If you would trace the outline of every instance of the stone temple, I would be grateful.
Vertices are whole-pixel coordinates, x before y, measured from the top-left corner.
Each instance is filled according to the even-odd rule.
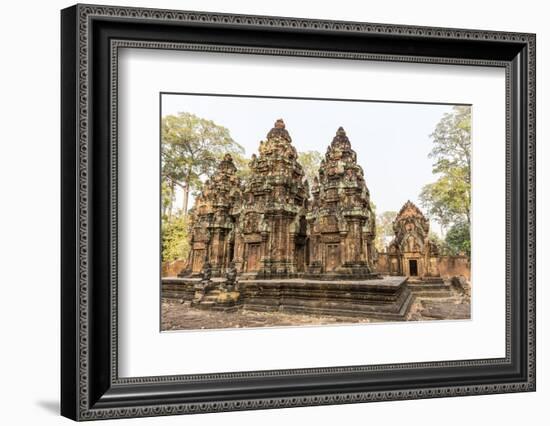
[[[224,273],[234,255],[235,239],[235,223],[239,215],[239,208],[241,200],[241,183],[236,174],[237,170],[230,155],[226,155],[220,163],[216,172],[211,179],[205,182],[203,192],[195,199],[195,211],[191,218],[191,249],[187,272],[198,274],[203,270],[206,259],[210,262],[213,272],[217,275]]]
[[[339,128],[327,151],[311,189],[311,201],[309,184],[297,159],[297,153],[283,120],[278,120],[260,144],[258,156],[253,155],[249,165],[251,174],[242,187],[230,155],[226,155],[211,179],[205,183],[203,192],[197,197],[193,214],[190,261],[181,276],[198,275],[202,272],[205,262],[209,262],[213,276],[222,276],[232,263],[242,278],[292,278],[305,276],[313,278],[371,278],[375,276],[373,262],[374,217],[370,204],[370,195],[364,179],[362,167],[357,164],[356,155],[343,128]]]
[[[388,252],[390,269],[389,272],[392,275],[407,275],[412,278],[432,278],[439,277],[439,272],[437,264],[438,251],[438,247],[428,239],[429,225],[429,221],[423,214],[418,207],[408,200],[398,214],[393,224],[395,236],[390,244]]]
[[[307,211],[309,191],[302,167],[297,160],[297,152],[282,120],[277,120],[274,127],[267,135],[267,139],[259,144],[259,157],[253,156],[249,165],[251,174],[244,189],[239,219],[236,223],[236,240],[235,263],[236,269],[250,277],[294,277],[305,271],[307,234],[305,216]]]
[[[328,148],[319,170],[319,176],[314,179],[312,190],[312,201],[307,213],[307,220],[309,232],[309,252],[308,275],[320,278],[355,278],[372,276],[373,268],[373,243],[375,232],[375,222],[370,203],[370,195],[363,176],[363,170],[356,162],[356,154],[351,148],[351,144],[343,128],[340,127]]]
[[[428,221],[416,206],[409,202],[404,205],[394,224],[395,238],[382,258],[384,272],[377,265],[378,256],[374,247],[375,219],[371,206],[370,194],[355,152],[345,131],[340,126],[328,147],[317,174],[310,184],[306,179],[290,135],[280,118],[259,146],[258,155],[253,155],[249,164],[250,173],[244,184],[237,176],[237,170],[230,155],[226,155],[196,200],[191,217],[191,248],[186,267],[175,277],[163,277],[163,297],[187,300],[198,308],[224,310],[246,309],[342,315],[362,315],[385,319],[404,319],[413,298],[407,280],[430,278],[441,287],[437,263],[437,249],[428,239]]]

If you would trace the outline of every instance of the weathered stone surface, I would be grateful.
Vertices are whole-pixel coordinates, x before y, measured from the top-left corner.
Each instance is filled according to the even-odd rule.
[[[296,149],[282,119],[278,119],[265,140],[260,143],[259,156],[253,155],[250,165],[251,174],[243,190],[243,201],[238,224],[234,261],[237,269],[244,278],[292,277],[304,272],[306,253],[306,227],[305,216],[309,191],[302,167],[298,162]]]
[[[179,276],[197,275],[201,273],[206,262],[210,263],[213,275],[218,277],[222,274],[233,259],[233,250],[235,238],[235,227],[241,195],[240,180],[236,174],[237,170],[230,155],[228,153],[220,163],[217,170],[210,180],[206,181],[202,193],[196,198],[194,210],[191,215],[191,249],[186,269],[181,272]]]
[[[370,204],[370,195],[364,179],[362,167],[357,164],[356,152],[352,150],[350,140],[341,126],[328,148],[312,186],[312,201],[308,210],[307,219],[309,227],[309,255],[308,276],[328,279],[352,277],[361,278],[369,277],[373,271],[373,241],[375,233],[374,217]]]
[[[266,140],[260,143],[258,156],[253,155],[250,164],[250,176],[243,185],[239,180],[230,154],[226,156],[211,179],[205,183],[203,192],[197,197],[192,217],[191,251],[187,267],[179,276],[197,276],[201,272],[206,261],[210,262],[213,276],[224,276],[232,261],[238,274],[242,279],[296,277],[305,275],[327,280],[352,277],[358,279],[376,277],[373,264],[375,227],[369,192],[365,182],[362,169],[357,163],[356,155],[343,128],[339,128],[325,155],[313,184],[311,205],[309,205],[309,184],[305,178],[303,169],[297,160],[297,153],[283,120],[279,119],[268,133]]]
[[[162,330],[203,329],[296,326],[363,323],[389,321],[386,317],[378,318],[368,315],[356,315],[352,316],[327,314],[326,315],[278,310],[248,310],[244,307],[238,310],[226,310],[222,312],[211,309],[206,310],[194,308],[187,303],[181,305],[177,300],[169,299],[163,299],[162,306]],[[451,297],[441,298],[436,298],[415,296],[408,313],[400,320],[415,321],[440,320],[444,319],[461,320],[471,318],[469,297],[459,295],[455,293]]]
[[[453,289],[450,282],[439,279],[439,280],[431,282],[430,281],[412,280],[409,279],[408,284],[409,287],[415,296],[425,297],[442,298],[451,296],[453,293]]]
[[[470,271],[470,259],[465,255],[460,254],[456,255],[441,255],[436,257],[436,264],[435,266],[439,272],[442,279],[449,280],[454,276],[463,276],[469,280],[471,276]],[[383,275],[389,274],[389,266],[391,257],[389,253],[385,252],[378,252],[376,256],[376,271]]]
[[[193,329],[216,329],[260,327],[303,326],[311,326],[335,324],[362,323],[376,322],[376,320],[361,317],[327,316],[279,312],[263,312],[243,310],[222,312],[213,310],[202,310],[179,304],[170,300],[164,300],[162,304],[162,316],[161,327],[162,331]]]
[[[440,320],[445,319],[449,320],[458,319],[469,319],[471,307],[469,302],[452,303],[432,302],[428,302],[424,301],[422,304],[422,308],[420,312],[421,317],[425,319],[438,319]]]
[[[235,267],[235,261],[231,261],[233,262],[230,262],[229,266],[226,272],[226,278],[225,282],[222,287],[230,292],[238,286],[236,265]]]
[[[466,294],[464,295],[470,296],[471,294],[471,286],[469,282],[467,281],[465,277],[461,276],[453,276],[450,281],[453,288],[461,294]]]
[[[249,177],[245,183],[240,182],[231,155],[226,155],[196,201],[191,216],[191,249],[186,268],[175,278],[163,278],[162,295],[164,301],[176,301],[178,307],[193,318],[199,318],[195,311],[224,311],[228,316],[243,311],[275,312],[278,316],[288,312],[300,314],[393,321],[407,319],[462,318],[466,313],[465,305],[469,303],[469,287],[457,279],[454,287],[441,279],[438,268],[438,249],[428,240],[429,222],[418,208],[409,201],[403,206],[394,223],[395,238],[390,245],[385,262],[392,277],[383,277],[376,272],[374,247],[375,221],[363,172],[344,129],[340,127],[328,148],[310,190],[291,138],[282,119],[278,119],[261,144],[257,155],[251,156]],[[455,292],[466,301],[459,306],[454,314],[449,313],[455,305]],[[245,314],[235,317],[235,327],[248,323]],[[280,324],[279,317],[270,317],[264,325]],[[440,300],[434,305],[423,305],[423,299]],[[198,327],[185,326],[180,328],[211,328],[207,325]],[[170,312],[174,312],[173,304],[168,304]],[[415,308],[409,312],[414,299]]]
[[[407,285],[405,277],[387,277],[378,279],[358,280],[341,280],[332,282],[309,279],[258,279],[241,281],[238,290],[228,291],[222,278],[212,280],[213,284],[205,291],[197,295],[203,287],[202,278],[176,278],[163,280],[162,298],[167,300],[174,298],[181,299],[192,298],[194,307],[225,310],[241,307],[248,310],[294,312],[321,315],[354,316],[391,320],[403,320],[408,311],[413,296]]]
[[[389,245],[388,250],[389,273],[392,275],[405,275],[417,280],[434,282],[441,281],[438,266],[438,247],[429,240],[429,222],[419,208],[410,201],[407,201],[401,209],[393,223],[393,229],[395,233],[395,237]]]

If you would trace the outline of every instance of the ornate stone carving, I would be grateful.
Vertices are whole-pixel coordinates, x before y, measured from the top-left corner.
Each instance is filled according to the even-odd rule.
[[[283,119],[278,119],[272,129],[268,132],[266,140],[259,143],[259,156],[253,155],[249,164],[251,171],[250,176],[243,190],[243,203],[239,223],[235,261],[237,270],[249,276],[271,277],[276,276],[294,276],[305,269],[305,249],[306,227],[299,225],[304,221],[307,204],[308,190],[302,167],[297,161],[297,153]]]
[[[238,287],[237,276],[237,270],[235,266],[235,262],[230,262],[230,263],[226,273],[225,289],[229,291],[232,291]]]
[[[201,302],[205,296],[207,291],[211,288],[212,283],[211,279],[212,275],[212,271],[211,264],[207,258],[204,262],[203,268],[200,274],[201,280],[195,284],[194,289],[194,298],[192,302],[193,304],[197,304]]]
[[[388,252],[390,257],[391,273],[395,275],[407,275],[410,277],[424,278],[429,277],[439,277],[439,272],[436,259],[439,251],[437,246],[429,240],[429,222],[420,209],[409,200],[403,206],[394,221],[393,226],[395,236],[388,248]]]
[[[204,183],[203,189],[195,201],[195,206],[191,215],[191,247],[187,269],[181,272],[179,276],[198,275],[203,269],[205,258],[209,259],[213,275],[218,276],[222,275],[224,271],[232,260],[234,248],[234,230],[239,211],[241,195],[240,180],[236,174],[237,170],[230,154],[226,154],[211,178]]]
[[[328,148],[320,166],[318,178],[314,180],[311,190],[313,198],[307,216],[310,232],[310,259],[308,271],[310,275],[339,275],[370,276],[373,269],[373,241],[375,233],[374,218],[370,203],[370,195],[364,180],[362,168],[357,164],[355,151],[352,150],[350,140],[341,126]]]

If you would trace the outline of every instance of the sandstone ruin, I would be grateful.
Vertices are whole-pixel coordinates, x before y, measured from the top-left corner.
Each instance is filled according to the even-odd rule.
[[[429,222],[418,208],[408,200],[393,223],[395,237],[385,253],[377,253],[374,247],[375,219],[371,206],[370,194],[355,152],[344,129],[340,127],[329,145],[313,183],[307,181],[283,119],[279,119],[259,146],[258,155],[253,155],[249,164],[250,175],[244,184],[237,176],[237,169],[230,155],[226,155],[195,201],[191,224],[191,248],[186,267],[175,277],[163,277],[163,297],[180,299],[200,308],[222,310],[248,309],[313,313],[317,314],[367,316],[384,319],[403,319],[409,308],[413,291],[444,292],[450,288],[440,276],[441,262],[437,246],[428,239]]]

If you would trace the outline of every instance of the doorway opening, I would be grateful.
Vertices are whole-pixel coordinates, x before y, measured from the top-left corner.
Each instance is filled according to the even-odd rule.
[[[412,276],[417,276],[418,274],[418,269],[417,260],[409,260],[409,275]]]

